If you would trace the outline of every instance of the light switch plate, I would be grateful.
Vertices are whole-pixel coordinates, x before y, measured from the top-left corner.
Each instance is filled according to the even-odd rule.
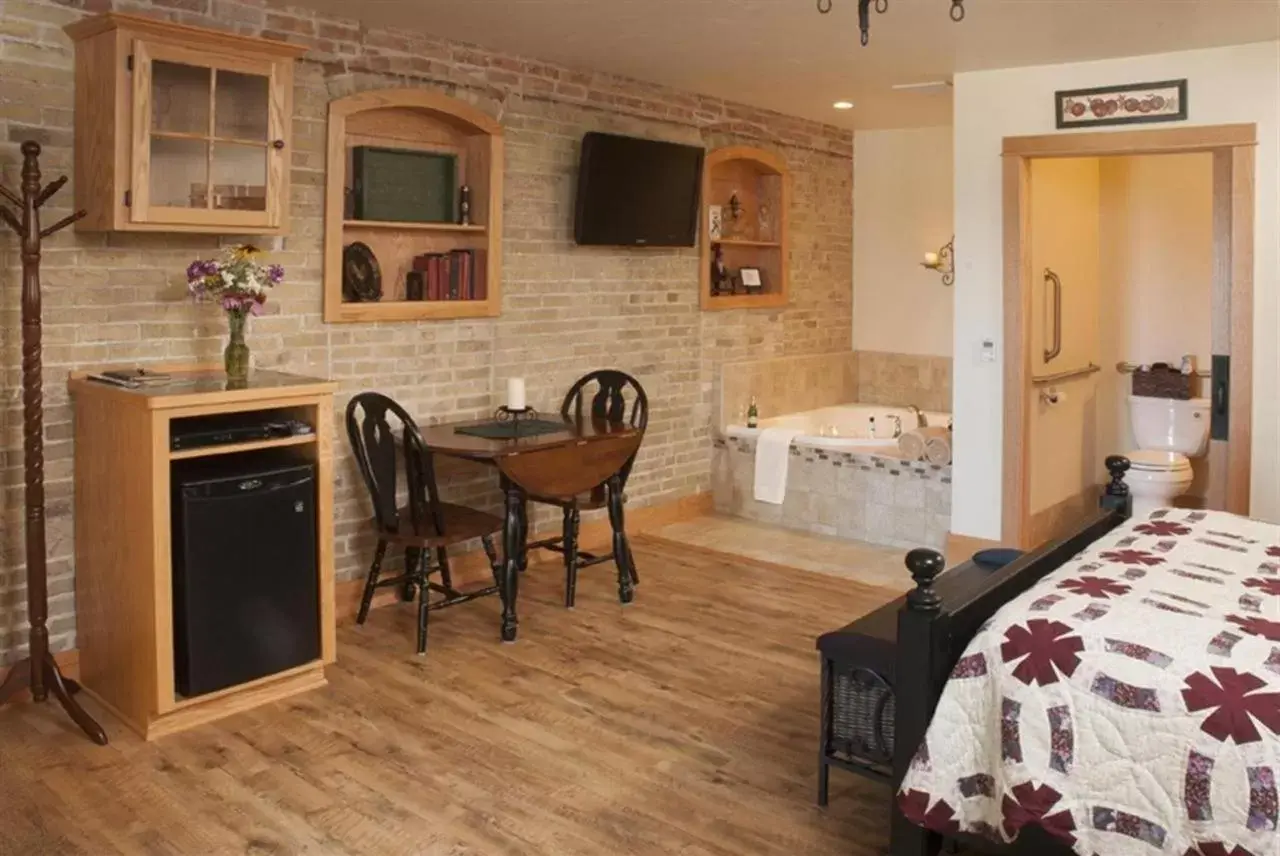
[[[981,362],[992,363],[997,362],[996,344],[993,339],[984,339],[981,343]]]

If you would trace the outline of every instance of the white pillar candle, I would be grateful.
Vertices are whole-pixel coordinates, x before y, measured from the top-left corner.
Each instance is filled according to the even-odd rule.
[[[932,266],[938,264],[939,258],[938,254],[935,252],[926,252],[924,258],[924,264],[927,266]]]
[[[507,407],[512,410],[524,410],[526,407],[526,395],[525,382],[523,378],[509,378],[507,382]]]

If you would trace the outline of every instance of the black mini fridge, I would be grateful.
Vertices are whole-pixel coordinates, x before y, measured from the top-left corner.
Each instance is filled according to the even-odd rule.
[[[315,470],[312,464],[267,453],[244,453],[178,461],[172,467],[173,597],[175,685],[181,696],[197,696],[273,674],[316,660],[320,654],[319,603]]]

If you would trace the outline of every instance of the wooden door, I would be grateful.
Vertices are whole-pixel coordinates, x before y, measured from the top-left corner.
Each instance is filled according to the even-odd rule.
[[[136,223],[235,229],[279,228],[283,223],[285,181],[287,166],[288,76],[280,62],[219,54],[175,44],[139,38],[134,43],[131,200],[130,219]]]

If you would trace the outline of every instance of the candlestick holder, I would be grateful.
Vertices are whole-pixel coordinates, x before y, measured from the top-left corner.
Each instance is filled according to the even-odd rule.
[[[538,414],[535,408],[528,406],[521,408],[513,408],[506,406],[501,406],[494,412],[495,419],[500,422],[510,422],[514,424],[513,435],[518,438],[519,432],[520,421],[528,421],[536,418]]]

